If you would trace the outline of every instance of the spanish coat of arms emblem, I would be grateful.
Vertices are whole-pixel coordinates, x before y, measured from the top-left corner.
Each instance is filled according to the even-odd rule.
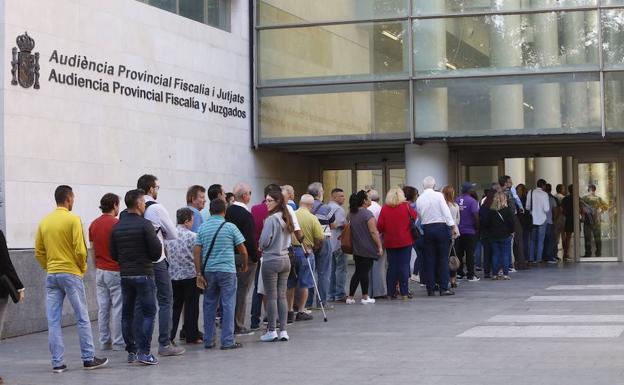
[[[17,37],[16,42],[19,49],[15,46],[12,50],[11,72],[12,76],[11,85],[20,85],[25,88],[29,88],[32,86],[36,89],[40,89],[39,80],[39,72],[40,68],[39,63],[39,53],[32,53],[36,42],[25,32],[24,34]]]

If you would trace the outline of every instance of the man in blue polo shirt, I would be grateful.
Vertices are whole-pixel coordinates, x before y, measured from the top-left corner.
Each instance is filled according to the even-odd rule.
[[[226,350],[239,348],[243,345],[234,341],[234,321],[236,301],[237,280],[234,250],[241,255],[241,272],[246,272],[248,253],[244,244],[245,238],[234,224],[225,222],[226,202],[218,198],[211,201],[209,206],[210,216],[200,227],[197,235],[194,256],[197,278],[197,286],[204,289],[204,301],[203,305],[204,319],[204,340],[205,348],[211,348],[215,347],[214,336],[216,307],[220,297],[222,310],[221,335],[221,349]]]

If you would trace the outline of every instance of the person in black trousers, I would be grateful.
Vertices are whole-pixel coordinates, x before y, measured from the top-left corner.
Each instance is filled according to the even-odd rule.
[[[17,273],[10,259],[6,239],[4,234],[0,229],[0,276],[4,281],[4,275],[18,292],[18,301],[23,301],[25,296],[25,289],[17,274]],[[3,324],[7,313],[9,290],[4,283],[0,281],[0,337],[2,336]],[[0,384],[4,383],[0,376]]]

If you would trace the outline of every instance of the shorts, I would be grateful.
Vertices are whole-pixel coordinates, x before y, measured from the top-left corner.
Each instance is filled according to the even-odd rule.
[[[315,259],[314,254],[309,254],[308,259],[310,263],[309,267],[303,248],[299,246],[300,247],[293,247],[294,252],[295,256],[295,268],[297,275],[295,279],[289,278],[287,285],[288,288],[301,288],[306,289],[313,288],[314,286],[313,272],[310,269],[310,265],[314,270],[315,266]]]

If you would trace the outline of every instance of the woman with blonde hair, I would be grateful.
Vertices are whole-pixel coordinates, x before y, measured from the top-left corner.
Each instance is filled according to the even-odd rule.
[[[411,249],[414,242],[411,232],[411,220],[415,220],[417,215],[413,208],[408,203],[403,192],[398,186],[390,190],[387,194],[385,203],[380,213],[377,226],[379,231],[383,236],[383,245],[386,250],[388,259],[387,282],[387,293],[390,298],[396,298],[396,282],[399,281],[400,296],[404,299],[412,298],[408,287],[409,282],[410,270]]]
[[[509,280],[510,278],[508,274],[511,260],[512,239],[514,227],[513,213],[507,206],[507,196],[502,192],[498,192],[494,195],[490,209],[485,216],[483,226],[487,231],[492,250],[492,278]]]
[[[453,186],[447,185],[442,189],[442,193],[448,206],[454,221],[455,226],[459,227],[460,218],[459,205],[455,201],[455,190]],[[457,281],[458,271],[450,271],[450,284],[452,288],[457,288]],[[452,247],[455,241],[451,239],[451,253],[455,252],[454,251],[454,247]],[[459,271],[461,272],[463,269],[463,263],[460,258],[460,264]]]

